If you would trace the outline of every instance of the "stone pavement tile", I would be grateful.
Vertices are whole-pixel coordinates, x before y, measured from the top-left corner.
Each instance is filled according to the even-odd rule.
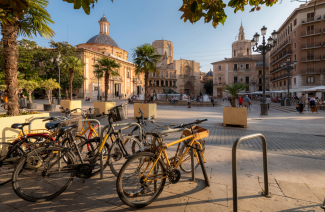
[[[174,212],[185,211],[188,201],[189,197],[181,195],[176,195],[172,193],[170,193],[168,189],[165,188],[163,192],[160,195],[154,202],[147,206],[143,208],[139,209],[133,209],[134,211],[141,212],[145,211],[156,212],[168,211]]]
[[[3,212],[10,212],[19,211],[17,209],[6,204],[4,204],[0,202],[0,210]]]
[[[116,177],[107,177],[107,175],[104,175],[104,179],[100,179],[99,176],[93,177],[95,178],[86,179],[84,183],[83,180],[79,178],[76,178],[68,189],[75,192],[103,201],[108,203],[109,202],[111,198],[113,198],[117,197],[116,186],[115,181],[116,183]]]
[[[176,194],[184,195],[188,197],[204,201],[207,201],[215,203],[222,206],[227,207],[228,203],[228,197],[227,190],[228,192],[227,185],[224,185],[215,183],[211,183],[210,187],[206,187],[205,181],[200,179],[196,179],[196,182],[192,183],[187,179],[182,180],[176,184],[170,185],[168,191],[173,193]]]
[[[310,188],[305,184],[303,183],[297,183],[286,181],[278,180],[278,183],[285,196],[288,197],[301,200],[309,201],[315,203],[321,203],[320,201]]]
[[[228,212],[232,210],[232,208],[226,207],[216,204],[202,200],[201,200],[194,198],[189,198],[188,202],[185,209],[185,212],[199,212],[197,211],[204,212],[210,212],[214,211],[223,212]]]
[[[321,202],[323,202],[325,198],[325,187],[319,187],[307,184],[306,184],[308,187],[315,195]]]

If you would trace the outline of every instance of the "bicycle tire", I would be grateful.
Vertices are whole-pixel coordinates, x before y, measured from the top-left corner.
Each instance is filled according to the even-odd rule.
[[[47,201],[53,199],[58,196],[66,190],[71,184],[75,176],[75,172],[68,173],[67,182],[63,184],[61,188],[53,193],[52,190],[49,195],[40,197],[34,197],[37,193],[36,191],[40,191],[39,187],[34,193],[33,191],[32,193],[34,196],[32,196],[25,193],[33,189],[28,184],[28,180],[31,179],[36,178],[37,174],[41,176],[40,180],[36,179],[31,185],[36,186],[39,184],[38,183],[43,181],[44,189],[46,184],[48,187],[54,184],[54,183],[46,183],[44,179],[49,179],[51,175],[43,176],[44,173],[40,167],[33,169],[30,171],[26,169],[22,172],[21,171],[24,167],[28,159],[33,157],[40,158],[39,154],[46,155],[44,158],[53,162],[57,162],[55,158],[49,156],[50,154],[57,156],[57,151],[66,151],[64,148],[56,146],[51,146],[45,147],[42,146],[32,151],[24,157],[22,157],[13,173],[12,186],[15,193],[21,198],[27,201],[34,202],[40,202]],[[68,151],[65,156],[69,159],[67,166],[76,164],[73,155]],[[47,162],[43,161],[42,160],[41,165],[43,165]],[[54,185],[59,185],[56,179]],[[66,159],[61,161],[66,162]],[[56,168],[52,167],[53,171]],[[66,179],[65,177],[61,179]],[[60,178],[57,179],[60,180]]]
[[[21,158],[24,154],[24,152],[21,148],[17,146],[15,150],[9,155],[8,154],[8,149],[12,149],[15,145],[11,143],[4,142],[0,142],[0,186],[4,185],[8,183],[12,180],[12,175],[16,166]],[[16,159],[14,158],[17,157]]]
[[[201,152],[202,151],[200,151],[196,149],[197,154],[199,159],[199,162],[201,166],[204,177],[205,178],[206,186],[210,187],[210,181],[208,176],[206,170],[203,159]],[[195,146],[198,148],[198,145]]]
[[[113,174],[117,177],[124,163],[136,152],[142,148],[142,145],[140,141],[134,137],[128,136],[128,137],[123,143],[124,147],[129,155],[129,156],[124,157],[120,148],[118,145],[118,142],[123,142],[119,140],[117,140],[113,143],[108,155],[108,162],[111,170]],[[130,144],[127,146],[124,144],[126,144]],[[135,147],[137,146],[138,148]]]
[[[190,149],[187,154],[184,158],[182,163],[180,165],[180,169],[184,172],[188,173],[192,172],[191,163],[191,159],[190,161],[191,155]],[[197,140],[201,145],[201,147],[200,149],[204,151],[205,149],[204,141],[201,139]],[[183,145],[180,150],[180,155],[182,155],[184,151],[185,151],[187,146],[185,145]],[[198,168],[200,164],[198,160],[197,163],[193,166],[195,166],[194,169],[196,169]],[[189,165],[188,163],[189,161]]]
[[[144,165],[143,161],[147,160],[148,161],[156,160],[156,156],[154,153],[148,152],[138,152],[130,158],[129,158],[120,171],[116,181],[116,189],[119,197],[122,202],[127,205],[131,207],[137,208],[141,208],[146,206],[150,204],[157,199],[163,190],[165,185],[166,179],[166,178],[161,179],[161,181],[159,185],[159,188],[157,189],[152,197],[145,201],[139,202],[140,201],[133,202],[128,199],[128,197],[135,197],[139,196],[147,191],[151,191],[148,188],[151,184],[141,188],[137,193],[134,193],[134,189],[132,189],[132,193],[128,193],[123,186],[123,178],[126,173],[126,172],[131,170],[130,167],[134,161],[135,162]],[[162,175],[164,175],[166,171],[165,167],[160,158],[157,163],[157,167],[162,169]],[[139,181],[138,183],[130,184],[135,186],[140,184]],[[130,179],[132,177],[125,177],[126,179]],[[131,172],[131,174],[135,174],[137,172]],[[147,167],[148,170],[150,170],[150,167]],[[139,165],[137,169],[135,170],[139,170]],[[153,164],[155,163],[151,163],[149,164]],[[146,167],[146,165],[143,166]]]
[[[88,162],[94,166],[95,167],[97,167],[97,169],[93,169],[92,173],[90,177],[97,175],[100,173],[100,161],[99,148],[101,143],[96,139],[88,139],[90,140],[86,140],[80,144],[78,146],[80,152],[83,160],[84,162]],[[102,151],[103,155],[103,170],[108,166],[109,162],[109,158],[108,156],[110,148],[108,144],[106,143],[105,143]],[[106,158],[106,163],[105,161]]]

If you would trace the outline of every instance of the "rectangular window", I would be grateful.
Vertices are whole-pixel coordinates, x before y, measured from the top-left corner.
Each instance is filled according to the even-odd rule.
[[[243,69],[243,64],[240,64],[240,68]]]
[[[236,50],[234,50],[234,57],[236,57]]]
[[[282,86],[282,82],[280,82],[280,86]]]
[[[307,78],[307,83],[314,83],[314,78],[315,77],[311,76]]]
[[[237,64],[234,64],[234,70],[238,70]]]
[[[286,81],[284,81],[284,86],[286,86]]]
[[[307,51],[307,60],[314,60],[314,52],[312,51]]]
[[[296,61],[296,53],[294,56],[294,60]]]
[[[221,70],[221,65],[220,66],[219,64],[218,69]]]
[[[246,70],[249,70],[249,64],[246,64],[246,68],[245,66]]]
[[[249,77],[247,75],[245,78],[245,83],[248,84],[249,84]]]
[[[296,36],[296,31],[294,31],[294,39]]]
[[[294,20],[294,26],[296,26],[297,22],[297,18],[295,19]]]
[[[292,22],[290,25],[290,30],[292,33]]]
[[[98,87],[94,87],[94,91],[98,91]]]
[[[221,77],[218,78],[218,83],[221,84]]]
[[[310,13],[307,13],[307,21],[313,21],[314,19],[314,12]]]
[[[296,78],[294,78],[294,85],[296,85]]]
[[[294,49],[296,49],[296,41],[294,44]]]
[[[237,81],[237,77],[234,77],[234,83],[235,83],[239,82]]]

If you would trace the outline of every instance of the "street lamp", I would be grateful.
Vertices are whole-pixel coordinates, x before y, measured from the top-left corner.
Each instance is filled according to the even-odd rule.
[[[272,32],[272,39],[271,37],[266,40],[268,41],[266,44],[265,38],[267,30],[267,29],[264,25],[263,28],[261,30],[261,34],[263,37],[262,44],[260,45],[258,45],[260,35],[257,33],[256,33],[251,41],[251,43],[253,47],[253,51],[256,52],[261,53],[263,57],[263,76],[262,80],[263,92],[263,97],[261,107],[261,115],[268,115],[268,104],[266,104],[266,82],[265,63],[265,57],[266,53],[270,51],[275,45],[277,37],[277,32],[275,31]],[[255,48],[256,46],[256,50]]]
[[[133,88],[135,88],[134,85],[135,85],[137,81],[136,77],[134,77],[132,78]],[[136,89],[133,89],[133,97],[134,95],[134,90]]]
[[[60,87],[60,64],[62,63],[61,56],[60,52],[59,52],[55,60],[56,60],[57,68],[58,66],[59,76],[58,78],[59,84]],[[60,104],[60,100],[61,96],[60,88],[59,87],[58,94],[58,104]],[[54,61],[54,59],[52,58],[50,60],[52,64]]]
[[[296,60],[292,62],[290,62],[290,57],[287,57],[287,60],[280,64],[281,68],[283,68],[286,72],[287,70],[287,77],[288,83],[287,81],[288,87],[288,92],[286,102],[286,106],[291,106],[290,99],[290,93],[289,89],[290,89],[289,83],[290,71],[296,68],[297,61]]]

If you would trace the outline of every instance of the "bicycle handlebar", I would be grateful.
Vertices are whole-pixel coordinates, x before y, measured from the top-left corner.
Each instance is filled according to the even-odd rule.
[[[194,122],[186,124],[182,124],[174,128],[183,128],[187,126],[197,124],[201,124],[203,122],[208,121],[208,119],[205,119],[201,120],[197,120]]]

